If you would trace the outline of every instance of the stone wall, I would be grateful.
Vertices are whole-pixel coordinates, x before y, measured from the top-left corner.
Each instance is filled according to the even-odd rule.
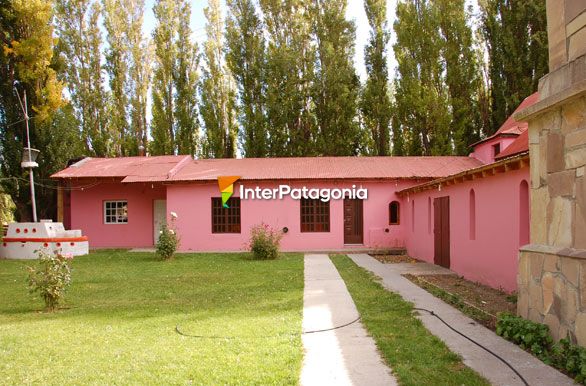
[[[515,118],[529,122],[529,139],[531,170],[531,219],[530,244],[521,248],[519,260],[518,289],[518,312],[520,316],[547,324],[556,339],[568,337],[582,346],[586,346],[586,179],[585,175],[586,150],[586,2],[579,0],[554,1],[547,0],[547,10],[550,72],[539,82],[540,101],[519,113]]]

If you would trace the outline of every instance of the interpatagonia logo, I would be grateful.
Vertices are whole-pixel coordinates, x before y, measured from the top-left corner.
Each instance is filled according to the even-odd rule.
[[[233,194],[233,185],[241,176],[218,176],[218,183],[219,189],[221,193],[222,203],[224,208],[229,208],[227,202]]]

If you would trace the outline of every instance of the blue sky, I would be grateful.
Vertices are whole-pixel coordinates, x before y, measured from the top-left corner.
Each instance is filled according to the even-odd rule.
[[[346,14],[347,19],[354,20],[356,27],[356,36],[355,57],[354,59],[355,67],[363,82],[366,77],[366,72],[363,59],[364,53],[364,46],[367,44],[369,27],[364,9],[363,0],[348,0],[348,6]],[[207,6],[208,0],[195,0],[191,2],[192,8],[191,26],[192,26],[194,40],[201,44],[205,39],[205,18],[203,10]],[[145,0],[145,10],[144,29],[149,35],[155,27],[155,21],[152,9],[155,0]],[[387,12],[388,14],[389,28],[392,28],[397,0],[387,0],[388,8]],[[393,55],[391,46],[389,46],[388,55],[389,67],[393,72],[396,64]],[[394,41],[394,34],[391,34],[391,45]]]

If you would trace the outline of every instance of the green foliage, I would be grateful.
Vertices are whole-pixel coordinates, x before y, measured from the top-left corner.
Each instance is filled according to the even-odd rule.
[[[353,64],[355,33],[355,27],[353,22],[345,19],[347,0],[331,0],[326,2],[314,1],[311,12],[315,42],[317,46],[316,75],[313,92],[313,98],[317,123],[316,141],[318,154],[332,156],[343,156],[356,155],[365,152],[368,142],[368,135],[359,124],[357,120],[359,91],[360,83]]]
[[[315,72],[316,50],[312,37],[311,0],[295,0],[284,2],[280,0],[261,0],[260,5],[264,18],[265,30],[267,35],[266,70],[266,119],[268,136],[267,151],[269,156],[307,156],[319,154],[316,144],[316,120],[312,87],[316,80]]]
[[[248,157],[262,157],[266,155],[267,135],[267,127],[265,114],[266,96],[266,51],[263,27],[261,19],[257,14],[254,2],[250,0],[229,0],[227,4],[230,12],[226,25],[226,41],[227,51],[226,58],[229,69],[233,74],[237,84],[238,94],[238,115],[241,128],[241,141],[243,145],[244,154]]]
[[[51,253],[44,251],[39,251],[38,265],[35,267],[27,266],[28,276],[28,286],[31,293],[38,292],[44,301],[47,310],[53,311],[59,303],[63,301],[67,287],[71,284],[71,272],[70,261],[74,257],[71,255],[64,255],[59,252]]]
[[[548,72],[548,42],[547,37],[545,0],[530,0],[518,1],[496,0],[483,0],[479,2],[481,11],[482,25],[482,32],[487,48],[489,60],[488,74],[490,89],[490,104],[491,108],[490,121],[491,125],[488,134],[494,133],[520,103],[523,99],[536,91],[539,79]]]
[[[387,30],[386,0],[366,0],[364,4],[371,31],[368,44],[365,49],[365,62],[368,78],[362,93],[360,106],[363,122],[369,132],[373,142],[371,151],[373,155],[385,156],[390,154],[390,125],[393,113],[388,85],[387,52],[387,46],[390,36]]]
[[[552,365],[566,372],[573,377],[575,381],[582,384],[586,384],[586,348],[578,346],[570,342],[570,339],[562,339],[554,345],[551,354]]]
[[[165,224],[161,226],[159,237],[156,246],[156,252],[159,257],[164,260],[169,260],[173,257],[178,247],[180,242],[179,237],[174,229],[169,227]]]
[[[553,342],[549,332],[549,328],[547,325],[533,322],[514,315],[509,313],[502,313],[498,315],[496,333],[506,339],[518,344],[521,348],[526,349],[541,359],[546,359],[549,350]]]
[[[204,64],[202,81],[200,85],[201,101],[200,112],[204,121],[205,131],[205,138],[202,148],[202,156],[213,158],[234,158],[236,154],[237,127],[236,122],[236,96],[233,77],[226,65],[223,53],[224,41],[223,33],[224,23],[222,18],[219,0],[210,0],[208,6],[204,11],[207,20],[206,27],[207,40],[204,44]]]
[[[575,381],[582,384],[586,384],[586,348],[581,347],[574,344],[568,338],[562,339],[558,342],[554,344],[547,325],[527,320],[509,313],[503,313],[498,316],[497,325],[497,334],[527,350],[545,362],[559,369],[573,377]]]
[[[283,236],[282,232],[271,228],[271,227],[263,223],[252,227],[250,232],[249,249],[252,254],[252,258],[255,260],[272,260],[277,259],[278,255],[279,255],[280,241]]]

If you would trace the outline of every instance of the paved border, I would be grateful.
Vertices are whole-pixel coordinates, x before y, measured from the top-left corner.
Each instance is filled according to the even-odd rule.
[[[417,307],[432,310],[453,327],[496,353],[509,362],[526,380],[531,385],[576,385],[571,379],[513,344],[498,336],[490,330],[472,320],[453,307],[447,304],[411,282],[402,276],[399,271],[394,269],[392,264],[384,264],[365,254],[349,254],[348,256],[357,264],[382,278],[382,283],[385,288],[401,295],[404,299],[413,303]],[[479,373],[495,385],[522,385],[521,381],[509,368],[496,358],[484,350],[452,331],[433,316],[422,311],[418,317],[428,330],[444,342],[454,352],[461,355],[465,364]]]
[[[302,336],[305,353],[300,381],[301,385],[398,385],[390,370],[383,362],[377,350],[374,340],[368,334],[359,321],[346,327],[325,332],[306,334]],[[359,314],[342,278],[326,254],[305,254],[304,275],[305,279],[303,321],[303,331],[309,331],[326,329],[345,324],[357,318]]]

